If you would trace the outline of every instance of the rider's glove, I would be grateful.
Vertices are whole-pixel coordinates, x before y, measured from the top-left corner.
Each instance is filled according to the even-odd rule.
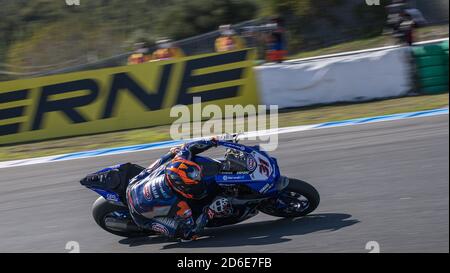
[[[191,238],[195,236],[194,222],[192,219],[192,223],[187,223],[185,222],[180,224],[177,231],[178,237],[184,240],[191,240]]]
[[[185,222],[179,225],[177,233],[179,238],[183,241],[189,241],[194,240],[198,238],[198,234],[203,230],[209,220],[208,214],[202,213],[197,219],[194,223],[193,219],[192,222],[187,223]]]
[[[183,238],[179,239],[182,240],[180,241],[184,243],[186,242],[190,242],[198,239],[198,236],[196,235],[194,235],[188,238]]]
[[[214,218],[226,217],[231,215],[233,212],[231,204],[227,198],[222,197],[218,197],[210,204],[212,205],[207,206],[203,209],[203,213],[196,219],[194,226],[190,221],[188,225],[186,221],[180,225],[178,233],[180,238],[185,241],[195,240],[198,236],[198,235],[204,228],[208,222],[210,220]]]
[[[217,147],[219,139],[217,136],[213,136],[215,137],[211,137],[210,141],[212,142],[215,147]]]

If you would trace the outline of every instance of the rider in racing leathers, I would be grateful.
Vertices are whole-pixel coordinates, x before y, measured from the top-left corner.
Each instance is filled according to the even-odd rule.
[[[193,156],[217,145],[216,137],[209,140],[202,140],[188,143],[179,148],[173,148],[166,154],[131,180],[126,192],[126,197],[131,214],[137,225],[144,229],[149,229],[173,238],[177,237],[187,240],[195,239],[211,218],[229,216],[233,211],[228,199],[218,196],[210,203],[203,206],[196,220],[190,205],[205,200],[208,194],[208,184],[202,180],[202,168],[192,161]]]

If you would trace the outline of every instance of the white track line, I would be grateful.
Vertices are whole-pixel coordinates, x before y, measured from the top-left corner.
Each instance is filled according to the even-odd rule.
[[[72,160],[106,156],[139,152],[152,150],[165,149],[181,144],[185,142],[195,140],[194,138],[190,140],[178,141],[168,141],[131,146],[114,148],[72,153],[68,154],[43,157],[10,161],[0,162],[0,168],[16,167],[21,166],[38,164],[55,162]],[[241,137],[243,139],[254,137],[265,136],[276,134],[282,134],[313,130],[332,128],[346,126],[350,126],[381,122],[432,116],[439,115],[448,114],[448,108],[432,110],[397,114],[382,116],[371,117],[340,121],[323,123],[319,124],[288,127],[265,130],[243,133]]]

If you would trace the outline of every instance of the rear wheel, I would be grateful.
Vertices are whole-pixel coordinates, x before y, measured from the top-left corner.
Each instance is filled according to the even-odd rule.
[[[320,202],[320,196],[316,189],[313,186],[306,182],[298,179],[289,178],[289,185],[282,191],[278,197],[270,200],[258,209],[262,212],[273,216],[290,218],[293,217],[300,217],[309,214],[317,208]]]
[[[103,229],[113,234],[124,237],[141,237],[155,234],[150,231],[143,231],[135,224],[131,218],[128,208],[121,206],[112,204],[102,197],[100,197],[93,203],[92,211],[93,217],[97,224]]]

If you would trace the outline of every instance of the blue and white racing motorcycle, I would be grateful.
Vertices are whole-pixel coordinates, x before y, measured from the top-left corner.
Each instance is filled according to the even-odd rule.
[[[231,202],[235,211],[240,211],[237,215],[225,218],[212,219],[208,222],[207,227],[216,227],[235,224],[255,216],[259,211],[272,216],[289,218],[306,216],[318,207],[320,200],[319,194],[313,186],[301,180],[286,177],[281,175],[276,159],[270,156],[258,146],[246,146],[238,143],[237,138],[232,141],[219,141],[218,145],[226,149],[224,159],[214,159],[202,156],[196,156],[193,160],[203,168],[204,178],[205,183],[214,184],[222,196],[227,196]],[[100,227],[109,232],[120,236],[129,237],[146,236],[153,235],[152,231],[141,231],[133,221],[125,201],[124,193],[112,190],[110,186],[84,185],[101,195],[95,202],[92,210],[94,219]],[[138,168],[134,170],[133,177],[145,168],[135,165]],[[126,188],[127,184],[120,187],[113,185],[117,188]]]

